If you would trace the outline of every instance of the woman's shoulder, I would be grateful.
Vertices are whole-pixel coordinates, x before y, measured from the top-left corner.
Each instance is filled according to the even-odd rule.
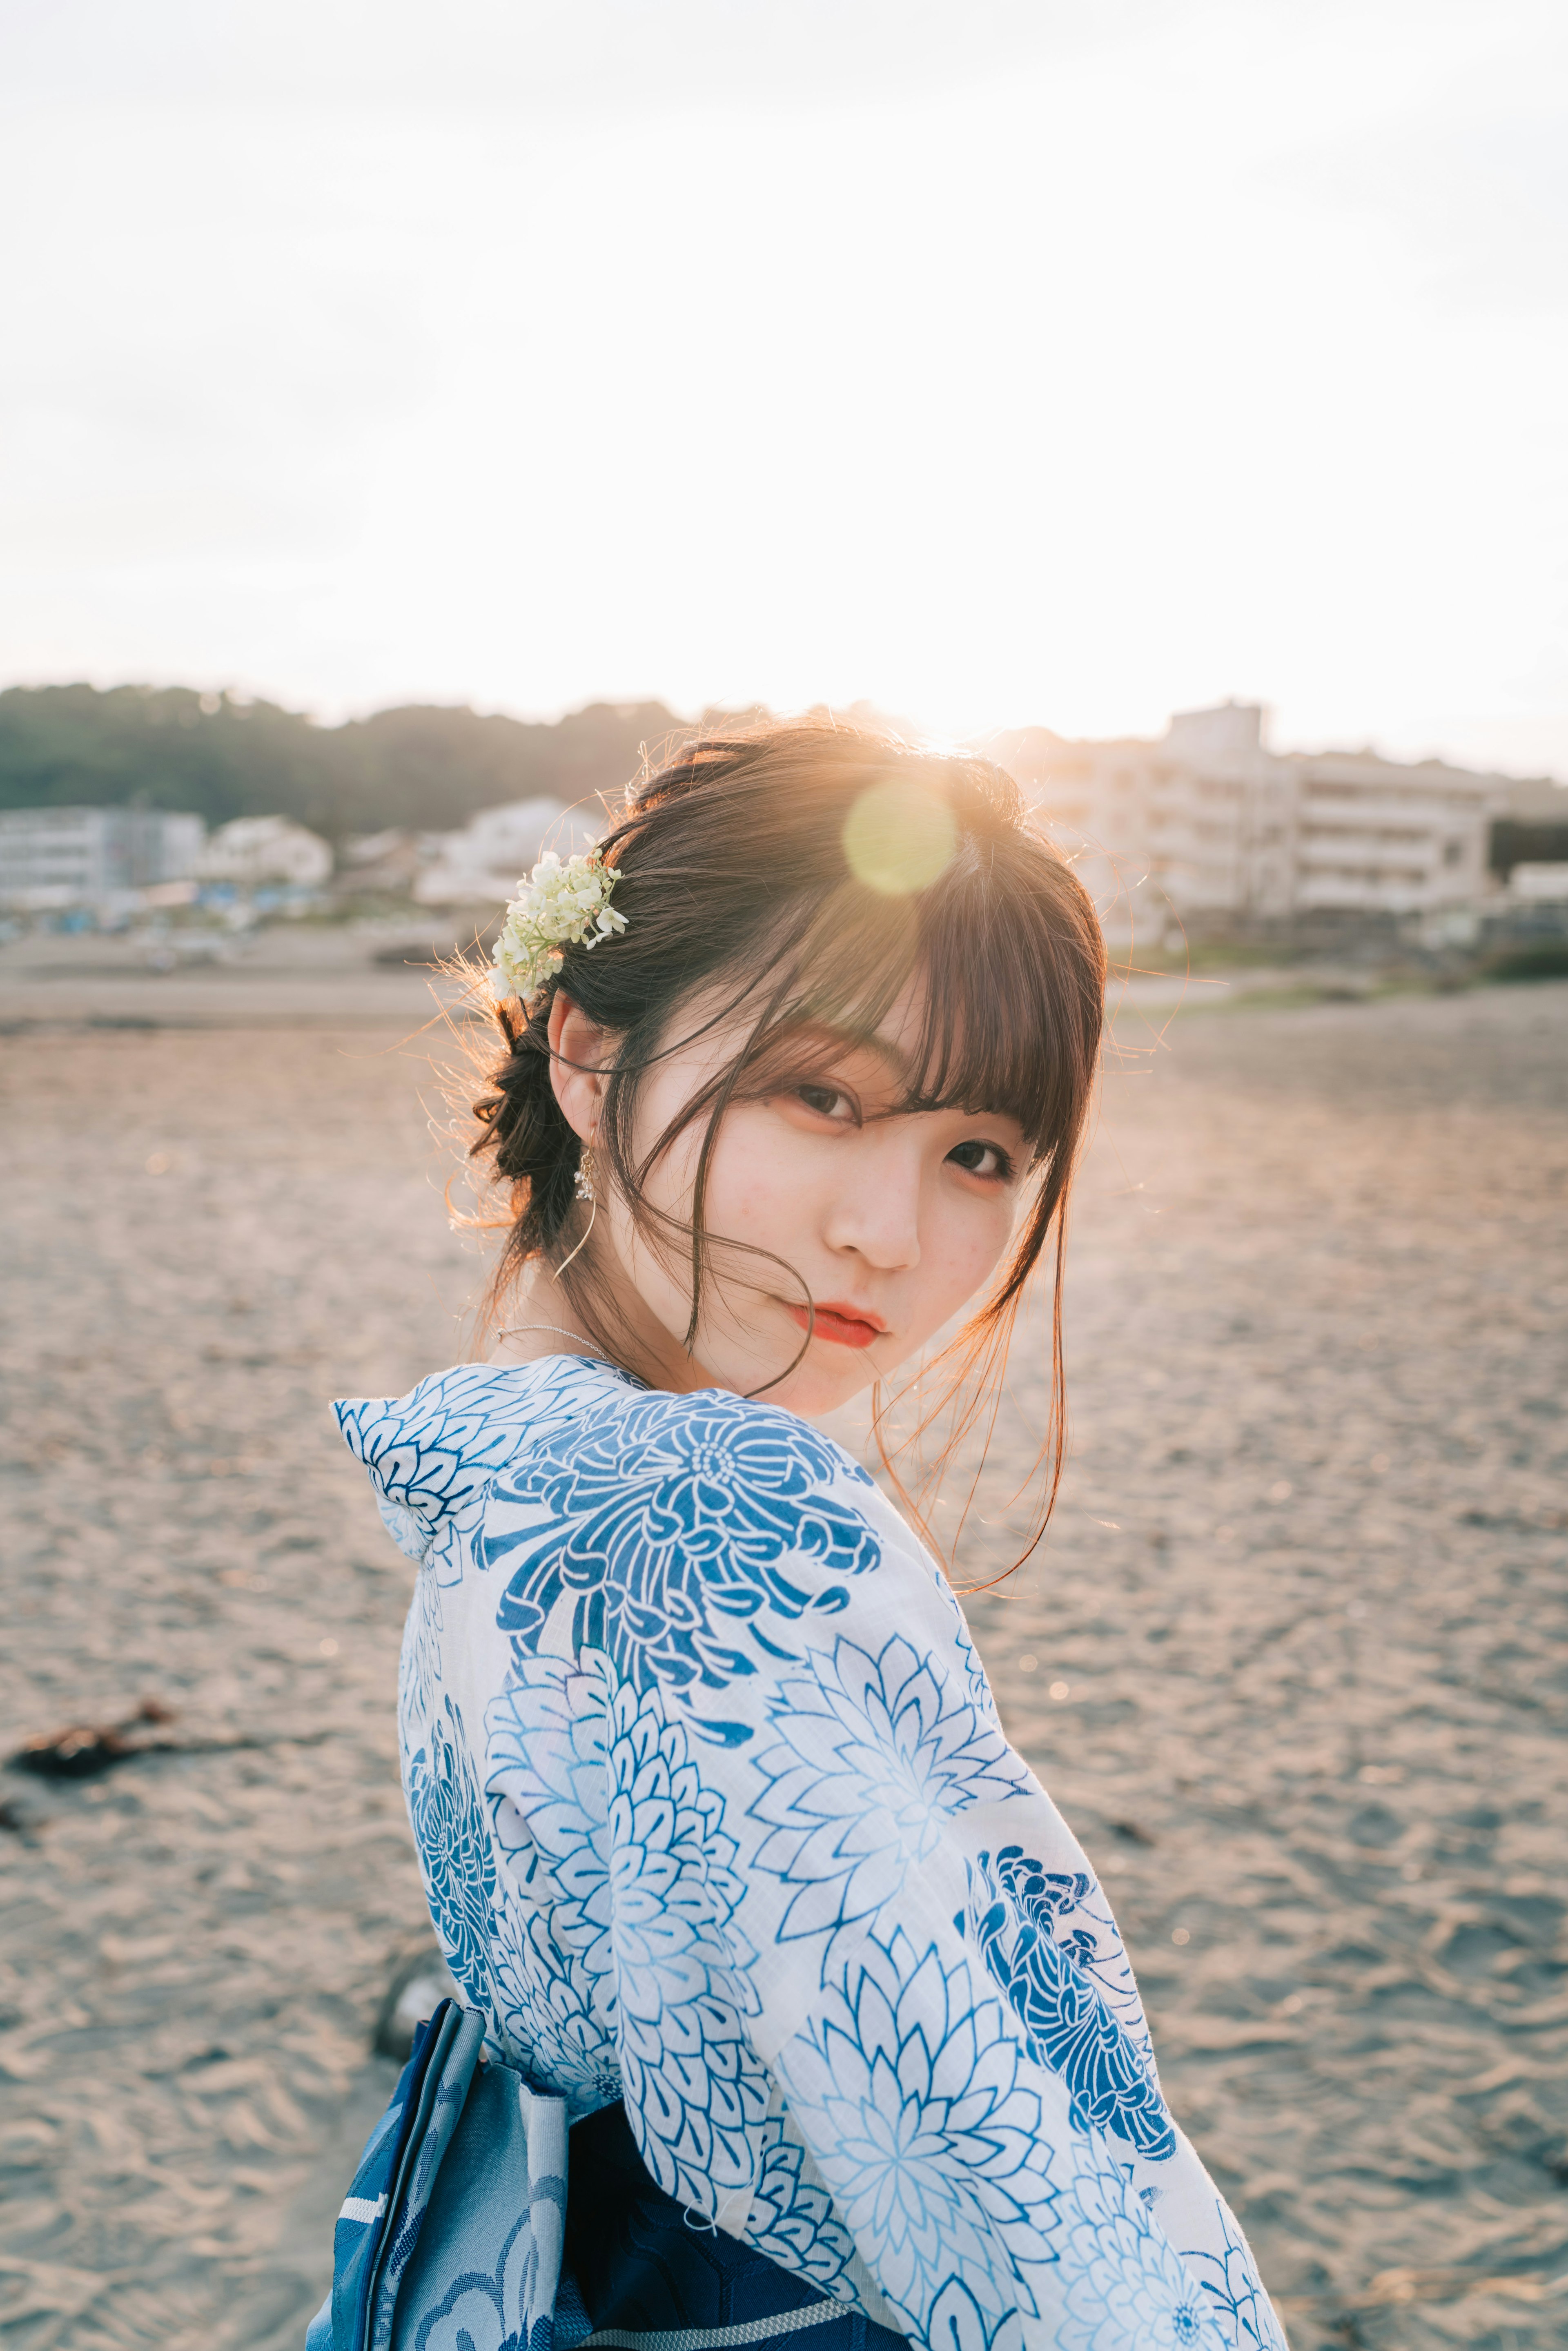
[[[491,1482],[473,1556],[481,1571],[505,1582],[497,1623],[523,1644],[540,1638],[567,1594],[580,1594],[586,1613],[570,1639],[636,1653],[635,1672],[729,1671],[737,1640],[753,1651],[792,1639],[788,1627],[850,1608],[855,1593],[886,1586],[890,1566],[931,1581],[937,1573],[864,1469],[833,1439],[781,1407],[716,1389],[684,1395],[648,1392],[625,1395],[615,1409],[542,1437]]]
[[[612,1408],[542,1437],[497,1480],[497,1499],[523,1490],[547,1502],[557,1523],[591,1520],[602,1536],[615,1520],[634,1520],[647,1534],[656,1529],[685,1548],[707,1533],[768,1548],[849,1552],[843,1564],[857,1563],[887,1507],[869,1474],[840,1444],[781,1406],[714,1388],[684,1394],[631,1389],[616,1397]]]
[[[781,1406],[714,1388],[685,1394],[653,1390],[599,1359],[560,1356],[522,1365],[462,1364],[431,1374],[402,1397],[340,1400],[332,1407],[344,1442],[367,1470],[393,1537],[416,1560],[474,1535],[491,1503],[543,1514],[557,1532],[591,1524],[602,1538],[618,1523],[662,1532],[681,1548],[737,1541],[751,1556],[800,1552],[848,1573],[873,1564],[881,1549],[877,1529],[902,1528],[864,1468],[837,1442]],[[612,1544],[616,1560],[626,1564],[627,1545]]]
[[[902,1630],[924,1654],[967,1651],[960,1617],[936,1566],[864,1469],[839,1443],[782,1407],[717,1390],[632,1395],[617,1409],[542,1439],[492,1482],[471,1554],[496,1628],[510,1645],[511,1677],[531,1688],[591,1651],[607,1656],[622,1688],[677,1702],[706,1740],[726,1746],[748,1738],[803,1659],[870,1645],[869,1656]]]
[[[561,1356],[519,1365],[464,1364],[431,1374],[402,1397],[338,1400],[332,1408],[343,1442],[368,1471],[386,1523],[402,1550],[423,1561],[454,1531],[471,1525],[493,1480],[551,1431],[572,1426],[641,1388],[610,1368],[580,1358]]]
[[[714,1387],[684,1394],[638,1388],[629,1384],[613,1416],[607,1416],[591,1443],[618,1454],[631,1469],[656,1477],[681,1465],[738,1491],[750,1487],[793,1491],[840,1481],[874,1491],[873,1481],[841,1444],[781,1405]]]

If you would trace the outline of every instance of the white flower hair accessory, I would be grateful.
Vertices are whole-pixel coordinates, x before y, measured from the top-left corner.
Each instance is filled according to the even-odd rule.
[[[559,965],[563,946],[572,943],[589,948],[627,928],[626,918],[607,903],[622,870],[604,866],[596,851],[572,855],[564,864],[553,850],[542,855],[509,907],[494,951],[493,987],[498,1000],[527,999]]]

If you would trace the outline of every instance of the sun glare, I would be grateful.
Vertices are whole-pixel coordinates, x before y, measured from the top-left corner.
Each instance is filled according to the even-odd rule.
[[[934,795],[894,778],[868,788],[855,799],[844,824],[843,844],[846,860],[855,877],[883,896],[908,896],[925,889],[940,875],[953,856],[956,841],[956,824],[947,803]]]

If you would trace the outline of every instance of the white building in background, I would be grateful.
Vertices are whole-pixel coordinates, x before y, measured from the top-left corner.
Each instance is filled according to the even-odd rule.
[[[423,863],[419,846],[420,837],[408,829],[392,827],[371,834],[348,837],[341,845],[341,865],[338,880],[339,891],[352,894],[369,892],[410,895]]]
[[[1233,704],[1173,717],[1164,739],[1070,742],[1040,728],[998,739],[991,747],[1040,810],[1098,904],[1108,935],[1120,943],[1160,940],[1171,918],[1199,926],[1286,918],[1292,910],[1295,870],[1294,791],[1288,768],[1263,747],[1260,708]]]
[[[238,818],[215,830],[207,843],[196,869],[204,881],[225,881],[248,889],[274,883],[310,888],[323,883],[332,872],[333,854],[329,843],[291,819],[280,816]]]
[[[1406,765],[1363,752],[1295,756],[1285,761],[1296,779],[1296,911],[1433,916],[1475,906],[1489,888],[1487,854],[1490,822],[1506,802],[1506,779],[1452,768],[1436,759]]]
[[[0,811],[0,904],[40,910],[101,902],[137,889],[183,880],[194,872],[202,856],[206,829],[196,815],[127,807],[75,807]]]
[[[1487,870],[1489,824],[1508,807],[1510,780],[1428,761],[1403,765],[1368,752],[1275,755],[1265,745],[1260,706],[1233,704],[1175,716],[1160,741],[1070,742],[1040,729],[1001,738],[992,746],[1071,852],[1113,941],[1157,943],[1170,921],[1196,929],[1321,920],[1411,919],[1434,940],[1463,925],[1495,886]]]
[[[412,888],[415,901],[425,905],[505,904],[516,894],[520,878],[527,875],[547,847],[554,847],[563,858],[586,843],[587,831],[580,822],[575,828],[563,824],[564,808],[554,799],[541,798],[481,810],[462,831],[423,836],[419,843],[422,863]]]
[[[1518,902],[1536,905],[1543,904],[1568,905],[1568,862],[1521,862],[1512,868],[1507,885],[1511,897]]]

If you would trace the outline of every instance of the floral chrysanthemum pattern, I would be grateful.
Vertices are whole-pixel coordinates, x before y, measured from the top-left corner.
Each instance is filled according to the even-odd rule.
[[[479,2008],[489,2006],[489,1971],[497,1880],[495,1858],[458,1709],[449,1695],[430,1724],[427,1740],[408,1757],[406,1786],[412,1823],[433,1917],[444,1946],[453,1974]]]
[[[1075,2121],[1125,2141],[1145,2158],[1166,2158],[1176,2151],[1176,2129],[1135,2043],[1116,2021],[1093,1978],[1093,1943],[1085,1932],[1059,1940],[1054,1930],[1064,1910],[1075,1909],[1088,1894],[1090,1882],[1082,1873],[1052,1874],[1015,1847],[992,1856],[983,1852],[970,1865],[970,1930],[992,1977],[1024,2027],[1036,2059],[1060,2075],[1072,2096]]]
[[[1277,2321],[1238,2222],[1222,2198],[1214,2195],[1212,2226],[1207,2241],[1186,2252],[1185,2262],[1204,2290],[1206,2307],[1218,2314],[1221,2340],[1247,2351],[1276,2351],[1281,2340]]]
[[[335,1408],[343,1440],[371,1474],[388,1530],[411,1559],[432,1567],[438,1583],[459,1580],[497,1474],[517,1457],[518,1448],[580,1418],[586,1404],[572,1359],[560,1358],[532,1367],[527,1381],[495,1366],[464,1365],[421,1383],[394,1416],[382,1403],[348,1403]],[[630,1395],[644,1393],[627,1374],[606,1374]]]
[[[653,1395],[602,1365],[560,1359],[527,1368],[442,1374],[401,1403],[339,1407],[406,1548],[422,1561],[400,1678],[404,1782],[434,1919],[456,1976],[526,2079],[582,2116],[622,2098],[649,2172],[703,2224],[727,2229],[831,2297],[937,2351],[1285,2351],[1243,2238],[1163,2103],[1142,2011],[1114,1920],[1083,1855],[1005,1735],[952,1593],[863,1472],[827,1439],[779,1409],[723,1395]]]
[[[752,1854],[753,1867],[779,1876],[792,1891],[779,1930],[785,1940],[825,1935],[830,1938],[883,1913],[914,1870],[940,1867],[945,1829],[955,1816],[978,1802],[1000,1801],[1019,1792],[1026,1777],[996,1723],[899,1634],[873,1656],[846,1637],[809,1654],[798,1667],[781,1667],[768,1702],[768,1743],[755,1757],[768,1787],[749,1809],[766,1834]]]
[[[956,2280],[993,2325],[1021,2304],[1028,2314],[1040,2314],[1037,2290],[1054,2260],[1056,2189],[1042,2102],[998,2001],[975,1998],[972,1973],[961,1966],[946,1968],[935,1946],[919,1952],[899,1928],[884,1941],[867,1937],[837,1987],[821,1998],[813,2023],[781,2053],[779,2068],[786,2098],[820,2155],[824,2179],[904,2332],[924,2333],[932,2281]]]
[[[1125,2173],[1114,2168],[1080,2166],[1063,2204],[1061,2251],[1063,2315],[1056,2338],[1061,2351],[1124,2351],[1131,2345],[1142,2351],[1224,2351],[1214,2304],[1158,2228]]]
[[[749,2043],[746,2019],[758,2004],[745,1970],[750,1949],[737,1916],[745,1897],[722,1798],[706,1785],[691,1760],[685,1726],[665,1721],[658,1692],[639,1693],[623,1685],[615,1691],[610,1781],[610,1934],[621,2004],[620,2053],[623,2092],[641,2153],[660,2187],[691,2207],[716,2209],[750,2194],[755,2172],[755,2138],[768,2115],[769,2083]]]
[[[572,1647],[602,1650],[640,1689],[659,1686],[683,1698],[712,1737],[733,1740],[750,1735],[743,1721],[708,1719],[710,1698],[767,1669],[779,1653],[762,1633],[763,1621],[838,1614],[848,1602],[847,1582],[877,1567],[881,1546],[846,1483],[865,1477],[837,1449],[787,1413],[710,1391],[694,1397],[638,1400],[595,1428],[568,1428],[544,1438],[494,1483],[476,1557],[482,1569],[507,1573],[495,1620],[520,1663],[535,1652],[542,1628],[568,1597]]]
[[[849,2279],[856,2259],[853,2244],[788,2113],[770,2114],[758,2135],[759,2160],[746,2230],[747,2241],[758,2250],[837,2299],[853,2304],[857,2298]]]
[[[595,1974],[578,1952],[552,1938],[545,1914],[507,1898],[497,1912],[492,1968],[493,2013],[501,2039],[522,2064],[530,2088],[564,2098],[573,2117],[593,2112],[621,2096],[622,2076],[616,2050],[614,1977]]]

